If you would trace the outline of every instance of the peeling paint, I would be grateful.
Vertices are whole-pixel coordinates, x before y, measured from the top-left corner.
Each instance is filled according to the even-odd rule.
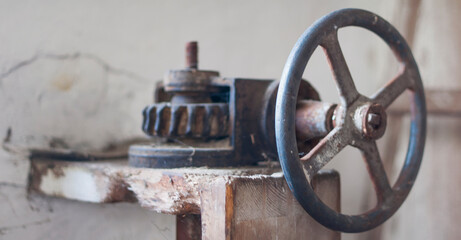
[[[53,170],[48,170],[42,177],[40,186],[42,191],[51,193],[52,195],[59,196],[66,198],[90,202],[102,202],[104,199],[104,193],[107,191],[102,188],[101,190],[98,184],[98,179],[90,172],[84,169],[76,168],[68,168],[61,170],[63,171],[62,175],[60,174],[56,174]]]
[[[143,207],[158,212],[170,214],[199,214],[201,210],[200,189],[207,186],[212,182],[218,181],[230,184],[235,177],[252,179],[283,178],[279,168],[268,168],[264,167],[219,169],[197,168],[163,169],[143,169],[126,166],[126,161],[82,162],[67,162],[38,159],[32,161],[30,183],[30,191],[52,196],[90,202],[137,202]]]

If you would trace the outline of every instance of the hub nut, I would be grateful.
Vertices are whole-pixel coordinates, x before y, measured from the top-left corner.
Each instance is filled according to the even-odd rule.
[[[362,122],[361,126],[363,135],[368,138],[377,139],[383,136],[386,129],[387,121],[387,116],[384,107],[378,104],[372,104],[361,109]]]

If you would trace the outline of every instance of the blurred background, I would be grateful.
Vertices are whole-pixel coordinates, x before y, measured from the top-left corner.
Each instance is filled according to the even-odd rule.
[[[460,90],[461,30],[459,24],[461,13],[461,2],[453,0],[366,1],[362,0],[334,1],[299,0],[291,1],[213,1],[209,0],[185,1],[25,1],[1,0],[0,6],[0,137],[17,150],[0,149],[0,239],[175,239],[175,217],[147,211],[134,204],[93,204],[28,195],[26,189],[30,162],[20,149],[35,147],[58,146],[81,150],[102,148],[112,143],[143,135],[140,128],[142,108],[152,102],[153,88],[166,70],[184,68],[184,43],[194,40],[199,42],[199,68],[220,71],[221,76],[269,79],[278,79],[291,49],[298,38],[315,20],[332,11],[349,7],[366,9],[379,15],[395,26],[406,39],[414,54],[426,89],[447,90]],[[343,239],[458,239],[461,233],[456,221],[461,219],[460,165],[461,122],[455,117],[429,115],[427,140],[423,164],[413,190],[399,211],[387,222],[375,230],[359,234],[343,234]],[[365,29],[347,28],[339,31],[340,43],[359,91],[370,96],[397,74],[397,62],[384,42]],[[351,214],[364,212],[373,206],[373,189],[359,152],[348,147],[327,166],[340,170],[343,212]],[[378,144],[390,178],[395,179],[402,164],[408,144],[409,120],[406,116],[390,117],[387,134]],[[339,99],[334,82],[323,52],[318,48],[308,65],[304,75],[320,93],[323,100],[335,102]]]

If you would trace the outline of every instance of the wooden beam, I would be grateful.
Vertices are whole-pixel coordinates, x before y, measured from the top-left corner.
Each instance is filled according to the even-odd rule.
[[[268,175],[281,170],[259,167],[219,169],[195,168],[161,169],[136,168],[128,166],[126,160],[84,162],[64,161],[40,159],[32,159],[31,164],[30,181],[29,186],[30,190],[50,196],[97,203],[120,202],[138,202],[141,206],[160,213],[173,214],[200,214],[200,189],[227,177],[238,176]]]
[[[200,235],[202,239],[219,240],[238,239],[340,239],[340,234],[327,229],[311,218],[294,198],[279,168],[263,167],[254,167],[219,169],[197,168],[159,169],[136,168],[127,166],[126,161],[75,162],[35,159],[31,161],[30,190],[51,196],[98,203],[115,202],[137,202],[143,207],[157,212],[178,215],[178,239],[193,239]],[[313,179],[313,187],[320,198],[333,209],[340,211],[340,190],[339,175],[333,171],[322,171]]]

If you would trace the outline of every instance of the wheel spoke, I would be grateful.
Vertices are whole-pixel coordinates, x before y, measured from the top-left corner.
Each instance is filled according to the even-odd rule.
[[[376,94],[372,96],[372,100],[386,108],[400,95],[408,88],[411,86],[410,76],[409,75],[408,71],[404,70],[393,79],[384,87],[379,90]]]
[[[344,105],[348,106],[354,102],[358,98],[359,94],[356,88],[351,75],[347,64],[338,41],[337,32],[334,32],[324,39],[326,40],[321,44],[327,57],[337,85],[338,90]]]
[[[362,152],[362,154],[367,165],[368,172],[373,183],[378,199],[378,203],[383,202],[385,198],[392,194],[392,189],[390,185],[389,181],[379,154],[379,150],[378,149],[375,141],[368,142],[360,141],[356,145]]]
[[[336,155],[345,147],[349,144],[350,140],[349,136],[345,132],[344,128],[335,128],[314,147],[307,155],[303,156],[300,160],[303,162],[304,168],[307,173],[309,180],[321,169]]]

